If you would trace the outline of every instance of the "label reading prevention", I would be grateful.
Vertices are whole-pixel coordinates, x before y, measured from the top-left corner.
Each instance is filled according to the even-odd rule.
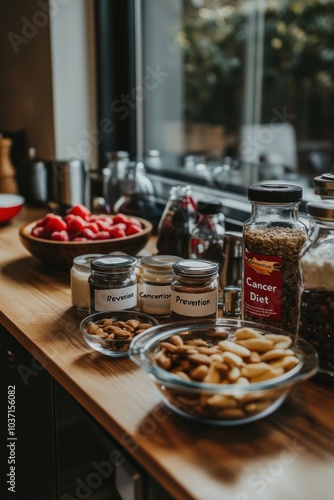
[[[208,316],[216,313],[217,309],[217,304],[218,300],[217,289],[211,291],[200,294],[181,293],[176,291],[171,291],[171,310],[180,315],[186,316],[199,317],[204,316]]]

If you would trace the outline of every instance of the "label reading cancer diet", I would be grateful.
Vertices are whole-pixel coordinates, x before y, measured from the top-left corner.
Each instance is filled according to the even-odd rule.
[[[183,293],[176,291],[172,291],[171,296],[171,311],[181,316],[195,317],[208,316],[216,313],[218,300],[217,289],[211,291],[199,294]]]
[[[244,293],[243,302],[244,314],[264,319],[280,320],[281,316],[282,275],[281,271],[283,259],[281,256],[267,256],[251,253],[245,249],[244,260],[244,272],[243,283]]]
[[[119,311],[127,309],[131,309],[137,306],[137,284],[119,289],[105,290],[95,290],[95,303],[94,307],[95,311]]]

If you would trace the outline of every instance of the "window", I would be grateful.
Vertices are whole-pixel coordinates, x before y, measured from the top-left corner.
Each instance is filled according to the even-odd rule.
[[[311,187],[314,175],[330,171],[334,156],[334,16],[334,0],[141,0],[143,49],[140,59],[143,81],[155,73],[155,85],[146,89],[142,104],[143,125],[142,148],[146,153],[152,149],[160,151],[164,168],[195,172],[200,175],[214,172],[223,173],[218,167],[224,163],[223,157],[233,157],[229,164],[231,175],[224,178],[237,184],[261,180],[284,179],[305,183]]]

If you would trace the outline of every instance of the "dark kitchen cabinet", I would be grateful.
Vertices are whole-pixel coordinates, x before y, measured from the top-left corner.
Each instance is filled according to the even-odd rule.
[[[16,500],[157,500],[171,500],[170,496],[132,459],[116,443],[51,375],[0,325],[0,369],[1,399],[4,403],[1,408],[1,471],[9,472],[8,453],[4,452],[9,437],[7,433],[7,391],[9,386],[15,386],[15,444],[16,459],[15,466]],[[6,499],[11,497],[6,485],[2,479],[0,498]]]

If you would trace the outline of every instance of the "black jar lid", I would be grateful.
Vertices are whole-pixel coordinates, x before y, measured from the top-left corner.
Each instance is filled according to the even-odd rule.
[[[199,213],[204,215],[209,214],[218,214],[222,212],[222,204],[220,201],[216,200],[205,201],[203,200],[198,200],[197,204],[197,208]]]
[[[179,276],[198,277],[213,276],[218,273],[219,264],[209,260],[195,259],[183,259],[173,264],[173,270],[175,274]]]
[[[316,201],[308,202],[306,206],[307,213],[311,216],[316,218],[325,220],[334,221],[334,201],[330,200],[324,200],[322,201]]]
[[[135,267],[137,260],[134,256],[120,255],[116,254],[114,255],[106,255],[102,257],[96,259],[91,262],[91,267],[92,271],[95,271],[103,273],[112,273],[116,271],[128,271]]]
[[[287,184],[257,184],[249,187],[248,192],[248,196],[249,200],[254,201],[272,203],[282,203],[297,202],[302,200],[302,189],[300,186]]]

